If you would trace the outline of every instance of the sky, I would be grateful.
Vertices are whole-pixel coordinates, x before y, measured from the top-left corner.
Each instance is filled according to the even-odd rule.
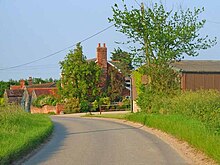
[[[60,70],[59,61],[63,60],[70,49],[74,49],[74,47],[69,47],[105,29],[111,25],[108,21],[108,17],[112,17],[112,11],[111,7],[116,3],[121,5],[121,0],[94,0],[90,1],[86,0],[15,0],[0,0],[0,80],[6,81],[10,79],[18,80],[21,79],[26,79],[31,76],[37,78],[49,78],[51,77],[57,79],[60,77]],[[205,11],[200,17],[207,20],[205,27],[201,30],[201,34],[208,34],[212,38],[217,37],[218,44],[210,49],[201,51],[199,56],[195,58],[186,57],[185,59],[204,60],[220,60],[220,51],[219,47],[220,31],[220,0],[198,0],[194,1],[190,0],[161,0],[167,9],[177,8],[181,5],[183,9],[197,7],[204,7]],[[108,50],[108,57],[109,59],[113,50],[118,47],[126,50],[127,45],[118,45],[116,41],[126,41],[126,37],[122,34],[116,31],[115,27],[111,27],[103,32],[83,42],[82,43],[84,55],[86,55],[88,59],[96,57],[96,48],[99,43],[106,43]],[[147,6],[156,0],[143,0],[125,0],[126,4],[139,8],[138,3],[144,2]],[[65,50],[39,61],[20,67],[16,67],[12,69],[3,69],[5,68],[17,66],[43,58],[63,49]]]

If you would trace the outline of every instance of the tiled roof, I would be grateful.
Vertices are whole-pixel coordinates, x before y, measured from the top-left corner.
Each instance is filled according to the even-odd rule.
[[[37,97],[43,95],[56,95],[57,94],[57,90],[53,89],[34,89],[34,91]]]
[[[7,96],[10,97],[22,97],[24,90],[18,89],[14,89],[16,90],[6,90]]]
[[[217,61],[211,60],[183,60],[183,61],[172,63],[174,64],[171,64],[172,67],[177,70],[183,72],[219,72],[220,74],[220,61],[216,60]]]
[[[54,87],[55,88],[56,87],[56,83],[54,82],[52,82],[50,83],[36,84],[30,85],[26,87],[29,88],[53,88]]]

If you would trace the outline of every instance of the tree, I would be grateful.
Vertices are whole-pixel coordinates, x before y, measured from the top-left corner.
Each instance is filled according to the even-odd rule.
[[[10,88],[10,86],[9,82],[0,81],[0,97],[3,97],[3,95],[5,91],[5,90]]]
[[[112,56],[111,59],[114,61],[118,61],[119,68],[124,76],[129,76],[127,75],[131,74],[131,70],[133,69],[132,62],[132,57],[131,53],[129,53],[120,49],[121,48],[117,48],[116,50],[115,48],[113,52],[111,52]]]
[[[79,104],[84,101],[94,101],[98,95],[99,91],[100,91],[98,86],[100,77],[101,71],[100,67],[93,62],[88,62],[87,63],[86,58],[83,54],[82,47],[79,42],[74,50],[75,51],[70,51],[63,61],[60,62],[61,69],[62,71],[61,86],[60,88],[62,99],[68,99],[75,98],[79,100]]]
[[[173,10],[165,11],[164,5],[160,4],[154,3],[152,8],[146,7],[142,4],[140,9],[136,9],[132,7],[130,11],[127,6],[123,0],[123,8],[122,11],[116,3],[112,8],[113,12],[113,17],[108,20],[113,23],[118,31],[126,35],[128,39],[127,43],[134,43],[139,45],[141,47],[133,47],[132,51],[134,51],[137,55],[135,61],[141,64],[145,64],[146,68],[145,71],[148,75],[148,83],[151,84],[153,75],[153,72],[151,72],[156,65],[167,67],[169,63],[173,62],[173,61],[182,59],[184,55],[193,56],[198,56],[198,51],[202,49],[206,49],[211,47],[216,44],[216,38],[212,40],[208,38],[208,35],[202,37],[198,30],[203,28],[206,21],[202,19],[200,22],[199,16],[204,10],[204,8],[200,9],[195,8],[193,12],[188,8],[185,12],[181,9],[175,13]]]

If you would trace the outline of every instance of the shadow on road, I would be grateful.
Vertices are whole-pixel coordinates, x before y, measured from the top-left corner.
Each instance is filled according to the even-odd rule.
[[[56,152],[60,150],[60,149],[63,145],[63,143],[67,135],[67,131],[65,127],[57,121],[53,120],[54,126],[54,131],[51,137],[50,138],[49,142],[43,145],[39,148],[34,151],[26,158],[25,159],[22,164],[29,165],[38,164],[42,163],[46,161],[55,154],[56,154]]]
[[[143,126],[139,127],[136,128],[134,127],[128,128],[122,128],[108,129],[95,130],[87,131],[77,132],[69,133],[66,135],[72,135],[83,134],[96,133],[105,132],[114,131],[129,130],[133,130],[141,128]]]

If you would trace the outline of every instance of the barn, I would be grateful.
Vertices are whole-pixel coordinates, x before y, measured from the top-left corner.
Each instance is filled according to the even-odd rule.
[[[172,65],[173,69],[178,71],[179,73],[180,71],[181,83],[181,89],[184,90],[191,90],[193,91],[201,89],[215,89],[220,91],[220,61],[208,60],[184,60],[182,61],[173,63]]]

